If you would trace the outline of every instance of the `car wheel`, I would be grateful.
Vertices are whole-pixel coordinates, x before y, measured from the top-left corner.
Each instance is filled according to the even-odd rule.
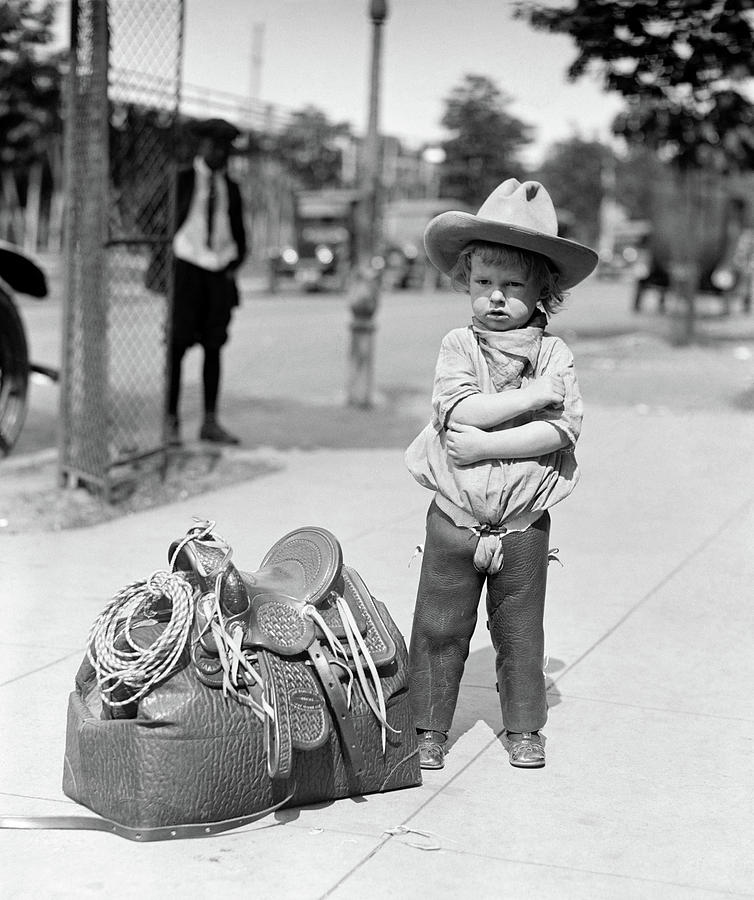
[[[17,441],[26,417],[29,376],[29,365],[28,348],[23,323],[10,294],[0,286],[0,455],[7,455]]]

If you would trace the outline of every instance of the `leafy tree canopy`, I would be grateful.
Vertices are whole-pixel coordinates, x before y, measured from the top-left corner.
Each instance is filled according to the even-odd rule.
[[[469,73],[444,101],[445,109],[441,124],[451,135],[442,145],[446,155],[442,173],[441,192],[446,196],[455,197],[477,207],[501,181],[508,177],[520,175],[522,166],[517,156],[521,148],[531,142],[530,127],[508,112],[506,108],[511,101],[489,78]]]
[[[350,124],[344,123],[331,123],[324,112],[311,105],[293,113],[291,120],[282,132],[270,139],[270,149],[283,161],[304,189],[318,189],[340,185],[342,153],[338,140],[351,134]]]
[[[0,5],[0,162],[12,166],[23,166],[44,155],[48,136],[60,130],[60,96],[61,90],[60,55],[44,51],[53,38],[52,26],[55,14],[55,2],[36,3],[31,0],[5,0]]]
[[[575,135],[551,146],[541,164],[530,176],[543,182],[552,197],[557,210],[561,234],[589,245],[598,244],[600,229],[600,206],[605,196],[609,196],[623,207],[628,218],[645,220],[651,218],[654,202],[655,180],[661,170],[661,165],[654,154],[646,148],[639,146],[628,148],[628,152],[618,154],[610,145]]]
[[[572,36],[578,53],[567,72],[572,81],[590,70],[600,71],[606,89],[617,91],[627,98],[627,110],[614,121],[613,130],[632,142],[646,142],[664,150],[666,156],[684,166],[704,164],[754,166],[754,109],[746,94],[746,80],[754,76],[754,17],[750,0],[576,0],[566,8],[527,2],[518,4],[516,16],[528,19],[534,27]]]
[[[599,211],[603,193],[603,173],[608,165],[612,165],[613,151],[604,144],[575,136],[570,139],[558,142],[551,146],[539,169],[534,176],[546,186],[557,210],[561,235],[593,245],[597,240],[599,232]]]

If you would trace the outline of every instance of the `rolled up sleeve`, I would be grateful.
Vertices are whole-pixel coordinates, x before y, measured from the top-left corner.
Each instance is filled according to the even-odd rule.
[[[562,407],[556,408],[544,408],[533,415],[536,420],[547,421],[554,425],[563,436],[569,448],[574,448],[580,434],[583,417],[583,403],[575,369],[573,355],[563,340],[557,339],[553,342],[551,350],[541,362],[541,367],[538,366],[538,375],[560,375],[564,380],[565,395]]]
[[[479,379],[472,360],[452,331],[442,341],[436,366],[432,400],[433,411],[437,422],[442,428],[446,428],[450,414],[455,406],[462,400],[469,396],[480,393]]]

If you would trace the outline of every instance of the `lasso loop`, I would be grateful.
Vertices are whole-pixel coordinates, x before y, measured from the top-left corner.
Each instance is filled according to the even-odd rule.
[[[144,581],[132,583],[118,593],[94,621],[89,633],[87,655],[94,669],[103,702],[110,707],[120,707],[133,703],[142,697],[156,684],[170,675],[177,665],[191,632],[195,604],[194,589],[182,573],[157,571]],[[171,602],[170,618],[165,627],[152,643],[145,647],[140,646],[135,638],[134,627],[148,619],[154,614],[154,602],[164,597]],[[113,695],[124,687],[129,696],[117,700]]]

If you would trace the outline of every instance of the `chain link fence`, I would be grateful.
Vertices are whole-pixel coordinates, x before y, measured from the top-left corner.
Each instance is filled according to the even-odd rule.
[[[66,143],[67,222],[66,227],[67,286],[63,330],[63,364],[59,466],[62,483],[85,483],[110,498],[118,486],[133,479],[145,464],[166,465],[164,415],[167,372],[166,348],[171,282],[168,241],[172,232],[174,171],[180,156],[177,136],[184,12],[182,0],[73,0],[71,7],[71,62],[67,102]]]

